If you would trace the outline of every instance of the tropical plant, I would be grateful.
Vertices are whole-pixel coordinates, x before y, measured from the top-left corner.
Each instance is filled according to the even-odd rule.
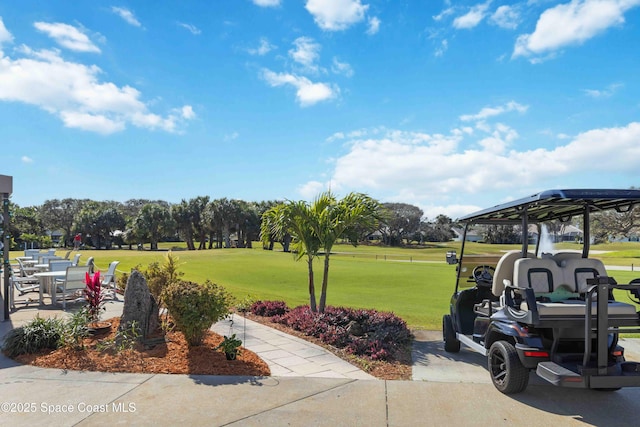
[[[85,300],[87,303],[87,309],[90,322],[97,322],[100,320],[101,314],[105,309],[104,305],[105,303],[105,294],[103,293],[100,278],[100,272],[96,271],[93,275],[87,272],[86,275],[86,286],[84,291],[85,295]]]
[[[142,241],[150,241],[151,250],[157,250],[159,241],[163,235],[167,235],[174,230],[174,223],[170,211],[166,207],[156,204],[145,204],[140,210],[133,222],[133,233]]]
[[[324,312],[328,282],[329,266],[331,252],[334,245],[339,239],[345,238],[356,247],[363,230],[373,231],[377,228],[382,215],[381,205],[378,201],[362,193],[350,193],[338,202],[330,192],[325,192],[318,197],[312,206],[316,220],[312,222],[314,232],[318,237],[324,250],[324,258],[323,277],[319,308],[319,312]]]
[[[221,349],[225,355],[228,360],[235,360],[239,351],[239,347],[242,345],[242,341],[236,338],[236,334],[232,334],[231,336],[224,336],[222,341],[216,348],[216,350]]]
[[[3,349],[9,357],[14,357],[21,354],[33,353],[46,348],[53,349],[57,348],[64,331],[64,324],[62,320],[54,318],[42,318],[37,316],[33,320],[21,327],[16,328],[10,331],[5,338],[3,344]]]
[[[313,260],[317,256],[321,246],[321,242],[317,234],[315,234],[313,224],[316,220],[314,211],[310,205],[303,201],[290,201],[275,206],[264,213],[261,229],[261,239],[264,245],[272,241],[283,241],[287,235],[294,237],[294,249],[297,261],[306,257],[308,269],[308,285],[311,311],[317,311],[313,266]]]

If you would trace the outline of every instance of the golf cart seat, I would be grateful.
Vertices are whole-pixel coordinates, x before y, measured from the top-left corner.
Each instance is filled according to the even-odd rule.
[[[510,283],[514,283],[514,264],[518,259],[522,259],[522,251],[516,250],[506,252],[501,258],[496,266],[495,272],[493,277],[492,292],[494,296],[501,297],[505,289],[505,285],[504,281],[506,280]],[[535,256],[532,252],[527,252],[527,258],[534,258]]]
[[[514,283],[516,288],[531,288],[536,298],[536,309],[540,320],[566,318],[570,319],[583,318],[586,314],[586,303],[583,296],[588,290],[587,280],[600,276],[606,276],[606,271],[601,261],[593,259],[574,258],[562,262],[560,267],[551,257],[546,259],[524,259],[516,260],[514,268]],[[637,319],[638,315],[633,305],[610,300],[608,307],[609,318]],[[526,298],[520,305],[520,310],[532,311]],[[592,314],[597,315],[596,303],[592,303]]]

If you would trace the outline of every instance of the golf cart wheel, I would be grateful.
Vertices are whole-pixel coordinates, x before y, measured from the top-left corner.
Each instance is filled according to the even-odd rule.
[[[453,327],[452,319],[450,315],[443,315],[443,334],[444,348],[446,352],[456,353],[460,351],[461,343],[456,337],[455,331]]]
[[[519,393],[527,388],[529,377],[529,370],[522,365],[515,348],[512,344],[506,341],[495,341],[490,348],[488,356],[488,366],[492,381],[495,387],[501,392],[505,394]]]

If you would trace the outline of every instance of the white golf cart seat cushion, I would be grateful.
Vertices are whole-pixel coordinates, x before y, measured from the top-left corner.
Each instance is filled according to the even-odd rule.
[[[514,264],[514,286],[522,288],[529,288],[533,289],[535,294],[554,292],[554,287],[563,283],[563,272],[553,259],[533,259],[527,258],[516,260]]]
[[[571,286],[576,292],[583,293],[588,291],[587,279],[591,279],[596,277],[596,275],[603,276],[607,275],[606,269],[601,261],[596,259],[575,258],[573,259],[567,259],[561,262],[565,283]]]
[[[514,273],[515,285],[524,288],[532,288],[536,295],[549,293],[563,287],[582,292],[587,291],[586,279],[595,277],[596,273],[600,275],[607,275],[603,264],[598,259],[569,259],[562,263],[562,267],[558,266],[553,259],[520,259],[515,262]],[[550,316],[586,316],[586,304],[583,300],[568,300],[557,302],[537,302],[538,313],[541,317]],[[637,317],[636,308],[632,305],[611,300],[608,304],[608,314],[612,316],[622,316]],[[596,302],[592,302],[592,314],[597,315]],[[527,303],[523,302],[520,307],[523,311],[529,309]]]
[[[504,280],[508,280],[509,282],[514,283],[514,265],[515,261],[522,258],[522,251],[517,250],[513,250],[507,252],[501,257],[496,266],[493,279],[492,290],[493,295],[499,297],[503,294],[505,287]],[[529,252],[527,255],[528,258],[533,258],[534,254]]]

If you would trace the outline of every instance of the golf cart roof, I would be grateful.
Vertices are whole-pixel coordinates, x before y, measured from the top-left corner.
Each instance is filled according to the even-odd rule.
[[[581,215],[586,211],[603,211],[613,209],[619,212],[627,212],[635,205],[640,203],[640,190],[600,189],[567,189],[563,190],[548,190],[520,199],[486,209],[462,217],[457,220],[466,223],[489,224],[512,224],[521,222],[526,211],[528,222],[533,223],[555,220],[567,221],[576,215]]]

